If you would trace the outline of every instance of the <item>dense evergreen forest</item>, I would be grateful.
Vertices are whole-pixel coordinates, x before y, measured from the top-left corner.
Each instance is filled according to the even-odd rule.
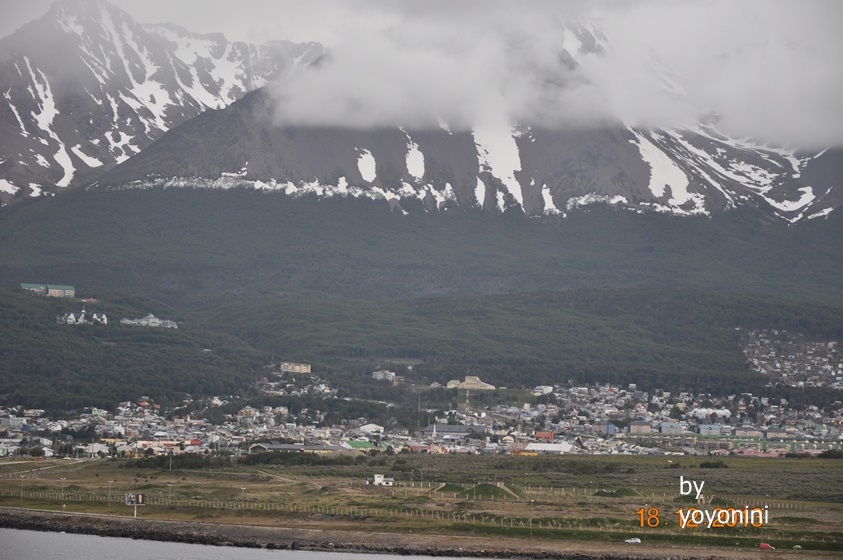
[[[219,302],[217,307],[190,311],[178,330],[111,325],[56,325],[56,312],[72,303],[1,289],[0,304],[5,318],[0,348],[0,380],[3,402],[53,408],[110,405],[146,393],[161,401],[177,402],[186,392],[195,395],[253,395],[255,381],[270,374],[264,366],[282,359],[312,362],[315,373],[340,390],[340,395],[379,400],[402,401],[401,390],[371,380],[371,370],[380,366],[395,369],[411,383],[427,385],[473,374],[502,387],[529,388],[535,385],[574,382],[638,383],[639,387],[712,392],[716,394],[758,390],[767,380],[747,370],[736,327],[754,328],[760,326],[798,330],[823,339],[838,340],[843,332],[843,315],[839,310],[816,305],[775,303],[757,296],[662,290],[618,289],[404,300],[252,299]],[[111,302],[102,299],[97,305],[107,310]]]
[[[75,284],[83,295],[125,294],[183,305],[188,298],[206,301],[247,294],[363,299],[398,299],[618,287],[693,288],[710,291],[765,294],[771,297],[843,306],[843,258],[843,217],[835,215],[795,226],[769,220],[746,209],[708,217],[674,217],[598,207],[574,212],[567,217],[527,218],[519,211],[500,214],[478,210],[428,212],[411,206],[409,215],[390,211],[386,203],[352,199],[290,198],[280,194],[241,190],[221,191],[174,189],[170,190],[78,191],[0,209],[0,282],[13,287],[22,281]]]
[[[796,226],[768,222],[747,210],[710,218],[679,218],[597,209],[559,218],[529,219],[517,213],[495,215],[477,211],[395,213],[372,201],[299,199],[249,191],[175,191],[77,192],[0,209],[0,402],[57,409],[110,405],[145,393],[162,402],[180,402],[184,395],[254,395],[255,381],[267,375],[266,364],[283,359],[308,362],[344,396],[402,401],[402,390],[371,382],[372,367],[391,367],[415,384],[441,383],[469,374],[510,389],[557,383],[606,382],[721,394],[761,388],[767,380],[748,371],[738,343],[741,328],[781,328],[835,341],[843,334],[842,229],[839,216]],[[57,325],[55,316],[80,310],[81,302],[32,296],[18,289],[21,282],[74,284],[79,297],[96,297],[88,310],[107,313],[110,325]],[[150,314],[180,322],[179,330],[120,326],[119,318]]]

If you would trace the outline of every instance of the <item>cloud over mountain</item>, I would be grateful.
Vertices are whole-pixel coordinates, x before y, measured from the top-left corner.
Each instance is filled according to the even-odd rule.
[[[330,54],[319,67],[275,88],[279,123],[361,127],[401,125],[435,127],[440,118],[455,128],[470,128],[492,118],[556,127],[601,124],[614,118],[635,126],[674,127],[713,115],[719,116],[721,128],[735,136],[751,136],[788,145],[843,144],[843,106],[839,94],[843,87],[843,43],[833,26],[843,18],[843,6],[831,1],[795,2],[729,1],[683,2],[656,0],[648,2],[605,3],[483,2],[428,2],[418,5],[377,2],[355,3],[355,10],[341,9],[346,17],[331,27]]]

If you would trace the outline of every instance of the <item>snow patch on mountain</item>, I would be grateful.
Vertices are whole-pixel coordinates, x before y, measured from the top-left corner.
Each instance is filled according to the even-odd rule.
[[[545,183],[542,187],[541,192],[544,204],[544,214],[561,214],[562,212],[556,207],[551,195],[550,191],[547,185]]]
[[[497,207],[500,212],[504,212],[506,207],[505,194],[499,190],[495,192],[496,196]]]
[[[93,168],[102,166],[102,162],[95,158],[91,156],[86,155],[81,149],[81,145],[77,144],[71,148],[71,151],[78,157],[87,165]]]
[[[20,189],[10,182],[4,179],[0,179],[0,192],[4,192],[10,194],[14,194]]]
[[[451,184],[447,182],[442,190],[438,190],[429,184],[417,188],[405,182],[397,193],[377,186],[363,188],[350,185],[346,177],[340,177],[335,185],[323,184],[318,181],[303,181],[296,183],[289,181],[247,179],[245,170],[238,172],[222,172],[218,178],[192,177],[152,177],[123,184],[117,189],[188,188],[200,188],[220,190],[239,188],[247,188],[270,192],[278,192],[293,198],[312,196],[322,199],[333,198],[363,198],[390,202],[404,214],[408,213],[399,205],[402,200],[414,199],[422,201],[429,196],[433,198],[436,208],[441,209],[448,203],[457,202],[456,194]]]
[[[140,150],[131,144],[132,136],[122,133],[118,129],[105,133],[105,137],[109,144],[109,148],[117,163],[121,163]]]
[[[406,165],[409,174],[418,180],[422,180],[425,172],[424,161],[424,154],[419,150],[419,146],[407,135],[408,141],[409,141],[407,154],[406,155]]]
[[[523,198],[521,186],[515,176],[515,171],[520,171],[522,167],[519,150],[515,141],[514,130],[508,123],[499,123],[476,126],[473,131],[474,138],[477,149],[481,172],[485,171],[490,173],[501,181],[518,204],[523,210]],[[499,199],[499,208],[501,203]]]
[[[444,204],[450,201],[456,201],[456,196],[450,183],[446,183],[445,187],[442,191],[438,191],[430,185],[427,184],[425,192],[434,199],[436,208],[442,208]]]
[[[486,188],[485,184],[480,177],[477,177],[477,182],[474,191],[476,202],[479,208],[483,208],[485,200],[486,192]]]
[[[802,194],[799,200],[793,201],[789,201],[785,200],[780,202],[770,198],[766,198],[767,202],[773,207],[786,212],[793,212],[805,207],[815,200],[816,198],[811,187],[804,187],[798,189]]]
[[[15,117],[21,131],[21,136],[28,137],[29,135],[21,118],[20,114],[14,104],[10,94],[11,88],[4,92],[4,97],[7,101],[11,110]]]
[[[609,196],[592,193],[576,197],[569,198],[566,204],[566,210],[570,211],[570,210],[590,205],[599,204],[617,205],[620,204],[626,205],[628,202],[627,198],[619,195]]]
[[[85,32],[84,26],[79,23],[78,19],[74,16],[65,12],[62,5],[62,17],[58,18],[57,21],[61,28],[68,32],[81,36],[83,36]]]
[[[764,144],[760,144],[749,139],[734,139],[721,134],[709,125],[697,124],[691,127],[692,131],[713,141],[722,143],[743,150],[751,152],[758,152],[768,161],[777,164],[774,159],[767,157],[765,153],[774,154],[784,159],[791,165],[793,172],[792,177],[796,178],[800,176],[804,161],[797,157],[794,150],[779,147],[775,147]],[[825,150],[814,156],[815,157],[821,155]]]
[[[44,74],[39,70],[40,81],[33,70],[28,57],[23,57],[34,87],[34,92],[30,87],[30,92],[40,109],[38,113],[31,113],[38,127],[52,138],[58,145],[58,149],[53,156],[54,159],[64,171],[63,177],[55,184],[59,187],[67,187],[75,174],[75,169],[63,143],[53,129],[53,121],[59,113],[56,107],[55,102],[49,82]]]
[[[688,190],[689,182],[687,176],[677,164],[643,134],[629,128],[636,139],[642,158],[651,168],[649,187],[650,191],[657,197],[664,197],[666,186],[671,188],[671,197],[669,201],[671,205],[680,206],[690,200],[691,196]]]
[[[742,185],[757,195],[773,208],[787,212],[795,212],[805,207],[815,200],[812,188],[806,187],[801,188],[802,194],[797,201],[781,201],[769,195],[775,186],[774,182],[781,178],[755,165],[732,158],[727,160],[722,164],[714,157],[703,150],[695,146],[685,139],[680,131],[674,130],[665,130],[687,153],[691,154],[706,167],[716,174]],[[791,152],[788,158],[796,174],[800,172],[800,163]],[[746,142],[733,141],[736,146]]]
[[[830,207],[811,214],[805,217],[805,218],[809,220],[828,216],[834,209]]]
[[[374,157],[370,151],[366,149],[363,149],[358,158],[357,165],[362,178],[366,181],[370,183],[374,182],[376,178],[376,162]]]
[[[566,27],[562,29],[563,35],[563,41],[562,46],[575,60],[578,59],[579,52],[582,46],[582,42],[574,31]]]
[[[166,108],[173,103],[170,94],[164,85],[150,78],[158,72],[159,68],[152,60],[147,50],[142,46],[143,42],[137,37],[125,21],[121,21],[118,29],[110,14],[106,10],[103,14],[103,27],[109,33],[123,67],[130,82],[130,96],[120,94],[121,98],[136,112],[148,133],[155,129],[166,130],[168,124],[165,119]],[[139,59],[142,65],[139,77],[128,64],[130,54],[134,58]]]
[[[221,109],[238,98],[246,91],[266,85],[269,81],[267,76],[255,73],[253,66],[260,63],[262,54],[259,47],[252,48],[249,44],[228,42],[221,36],[195,34],[174,26],[164,25],[146,25],[142,27],[147,31],[163,37],[174,45],[173,56],[184,64],[190,73],[188,79],[183,80],[178,71],[176,77],[181,87],[197,102],[206,108]],[[313,45],[290,62],[284,75],[288,75],[302,64],[302,60],[312,51]]]
[[[453,134],[448,125],[441,117],[437,117],[437,123],[440,128],[446,131],[449,135]]]
[[[179,72],[175,74],[181,88],[185,91],[196,101],[207,108],[220,109],[227,104],[224,100],[204,87],[197,71],[197,65],[210,69],[215,65],[203,55],[210,52],[215,45],[212,40],[185,33],[181,33],[168,26],[149,26],[147,27],[176,45],[173,55],[186,65],[189,72],[188,80],[183,80]]]

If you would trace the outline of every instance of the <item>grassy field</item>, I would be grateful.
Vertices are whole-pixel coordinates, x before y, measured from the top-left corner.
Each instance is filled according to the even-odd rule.
[[[792,459],[763,460],[742,458],[726,459],[728,468],[700,469],[700,459],[652,457],[594,457],[426,456],[397,455],[393,457],[363,457],[350,465],[292,466],[241,466],[196,470],[159,470],[133,467],[127,460],[0,462],[0,505],[61,511],[63,502],[66,511],[131,517],[135,511],[122,503],[126,492],[144,492],[148,504],[138,508],[138,517],[187,521],[399,532],[405,531],[618,542],[635,535],[649,542],[671,542],[691,545],[753,547],[761,540],[788,548],[798,544],[804,549],[843,550],[843,465],[840,461]],[[768,521],[760,527],[679,528],[677,508],[768,507]],[[678,497],[679,477],[705,483],[706,504],[693,504]],[[367,486],[364,478],[376,472],[396,477],[397,486],[389,488]],[[640,509],[659,508],[658,527],[641,527]]]

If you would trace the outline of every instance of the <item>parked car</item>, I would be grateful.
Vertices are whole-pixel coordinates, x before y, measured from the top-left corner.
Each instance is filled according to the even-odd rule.
[[[625,543],[630,544],[641,544],[641,542],[642,542],[640,538],[635,537],[633,538],[629,538],[624,541]]]

